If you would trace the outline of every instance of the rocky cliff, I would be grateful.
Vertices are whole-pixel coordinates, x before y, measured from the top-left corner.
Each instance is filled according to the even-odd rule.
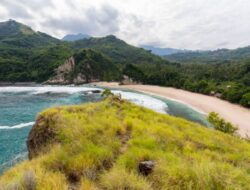
[[[50,84],[68,84],[72,83],[71,76],[71,74],[74,70],[75,66],[75,62],[74,57],[71,57],[67,60],[66,60],[64,64],[59,66],[55,71],[55,76],[48,80],[47,83]]]
[[[92,82],[96,82],[102,80],[115,80],[119,78],[119,71],[116,66],[112,63],[112,61],[100,53],[97,52],[89,49],[85,50],[82,50],[78,53],[75,54],[67,60],[66,60],[64,64],[59,66],[55,71],[55,75],[46,82],[48,84],[63,84],[61,85],[70,84],[80,84]]]

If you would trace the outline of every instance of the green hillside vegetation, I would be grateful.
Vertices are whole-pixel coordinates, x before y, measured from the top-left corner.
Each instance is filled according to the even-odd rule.
[[[244,61],[240,62],[231,63],[215,64],[179,64],[175,63],[167,64],[152,64],[128,65],[123,68],[123,73],[127,75],[136,81],[148,84],[166,86],[174,87],[183,89],[194,92],[211,95],[216,95],[216,94],[222,98],[231,102],[240,104],[246,107],[250,107],[250,61]]]
[[[68,45],[62,44],[58,45],[37,51],[31,56],[28,64],[26,65],[28,66],[27,73],[31,79],[28,80],[32,81],[43,82],[47,80],[50,76],[55,75],[54,70],[68,59],[73,53],[72,49],[67,46]]]
[[[183,52],[164,56],[167,59],[174,62],[187,63],[218,63],[238,61],[243,61],[246,59],[250,59],[250,46],[246,46],[248,47],[239,48],[231,50],[227,49],[221,49],[213,51],[192,51],[181,53]]]
[[[43,82],[47,80],[51,76],[54,74],[54,69],[56,68],[72,55],[72,51],[69,47],[62,44],[63,45],[58,45],[51,47],[41,49],[37,49],[36,51],[29,52],[25,59],[22,58],[20,59],[14,57],[3,59],[0,58],[0,81],[11,81],[16,82],[14,81],[23,82],[30,81]],[[16,53],[12,50],[11,51],[12,53]]]
[[[141,48],[136,47],[132,46],[121,40],[112,35],[109,36],[101,38],[91,38],[87,39],[79,40],[73,43],[72,47],[76,49],[86,48],[90,48],[99,51],[113,59],[114,62],[119,64],[130,63],[136,64],[143,63],[147,63],[151,64],[165,62],[167,63],[168,61],[163,60],[161,57],[154,55],[148,51]]]
[[[105,67],[101,61],[95,60],[93,65],[96,69],[92,68],[91,70],[95,75],[104,80],[118,80],[121,72],[138,82],[149,84],[165,86],[170,86],[187,90],[194,92],[206,94],[216,95],[233,103],[241,104],[246,107],[250,107],[250,62],[248,58],[250,54],[250,47],[233,50],[222,50],[206,52],[188,52],[181,55],[188,59],[189,55],[194,55],[195,59],[191,58],[188,65],[184,60],[183,63],[172,63],[143,49],[132,46],[112,35],[101,38],[92,38],[80,40],[73,42],[63,42],[48,35],[34,31],[29,27],[15,21],[9,21],[0,23],[0,81],[23,82],[35,81],[36,82],[44,82],[55,75],[55,70],[67,60],[67,59],[83,49],[91,49],[98,53],[102,53],[106,58],[110,60],[110,66],[107,67],[113,70],[104,77],[102,71]],[[88,73],[88,69],[85,67],[81,68],[82,73]],[[207,61],[204,61],[195,54],[204,56]],[[213,62],[208,60],[213,58]],[[183,60],[174,60],[178,62]]]
[[[74,55],[75,61],[76,61],[76,65],[75,74],[80,73],[86,76],[88,82],[90,78],[94,78],[99,80],[103,80],[107,81],[116,80],[116,81],[120,79],[120,75],[119,70],[115,64],[114,64],[110,58],[96,51],[89,49],[84,49]]]
[[[44,49],[48,48],[62,42],[57,39],[43,33],[34,31],[29,27],[13,20],[9,21],[0,23],[0,81],[34,81],[34,77],[29,73],[35,70],[33,68],[30,72],[31,67],[36,68],[36,63],[37,62],[33,63],[32,55],[33,56]],[[39,62],[49,67],[51,63],[48,64]],[[34,64],[31,66],[30,68],[30,64]],[[39,72],[38,70],[34,72]]]
[[[51,108],[40,113],[27,141],[31,160],[22,162],[4,173],[0,178],[0,189],[15,189],[60,190],[65,189],[120,190],[124,189],[133,190],[147,190],[190,189],[194,190],[207,189],[250,189],[250,144],[244,140],[182,119],[159,113],[140,107],[116,97],[110,97],[100,102],[83,105]],[[138,169],[139,165],[147,160],[154,163],[153,168],[147,174]]]
[[[47,80],[55,74],[54,71],[59,65],[63,64],[65,60],[81,49],[92,49],[103,54],[113,62],[120,66],[125,63],[147,63],[151,64],[159,62],[168,62],[161,58],[150,53],[149,51],[129,45],[123,41],[113,36],[109,36],[101,38],[93,38],[81,40],[74,42],[63,42],[48,35],[40,32],[36,32],[27,26],[12,20],[0,23],[0,81],[6,81],[17,82],[30,81],[43,82]]]
[[[104,55],[103,54],[91,49],[83,49],[78,52],[74,54],[73,54],[72,58],[74,59],[74,64],[75,64],[71,71],[67,71],[67,69],[65,73],[65,69],[61,69],[57,71],[56,72],[56,77],[52,78],[52,80],[62,79],[70,84],[88,83],[90,82],[103,80],[108,81],[116,80],[117,81],[121,78],[120,73],[118,67],[114,64],[110,58]],[[65,68],[65,64],[70,64],[67,62],[61,66]]]
[[[50,45],[53,45],[60,42],[59,40],[48,35],[44,33],[38,32],[33,31],[30,27],[27,26],[17,22],[13,20],[9,20],[9,21],[0,23],[0,45],[2,46],[11,47],[18,48],[16,47],[33,48],[42,47]]]

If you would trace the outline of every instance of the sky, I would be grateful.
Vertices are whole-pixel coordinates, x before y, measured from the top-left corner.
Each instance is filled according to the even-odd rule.
[[[35,30],[47,33],[55,37],[60,38],[67,34],[73,34],[82,33],[97,37],[113,34],[129,43],[137,46],[146,45],[150,45],[158,47],[166,47],[195,50],[211,50],[223,48],[233,49],[250,45],[250,0],[0,0],[0,21],[5,21],[11,19],[16,20],[30,26]]]

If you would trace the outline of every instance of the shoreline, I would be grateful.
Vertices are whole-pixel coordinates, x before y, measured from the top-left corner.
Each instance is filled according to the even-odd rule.
[[[169,97],[168,97],[161,95],[145,91],[141,91],[135,90],[135,91],[144,93],[150,95],[165,99],[166,99],[182,104],[187,106],[199,113],[204,115],[208,115],[209,114],[205,112],[196,107],[193,106],[183,101]],[[129,88],[128,90],[130,90]]]
[[[11,86],[16,87],[14,86],[21,87],[19,86],[23,87],[22,86],[26,87],[27,85],[27,87],[32,86],[38,86],[43,85],[35,82],[0,82],[0,87],[6,87]]]
[[[164,98],[184,104],[188,106],[196,111],[206,115],[211,112],[219,113],[219,115],[227,121],[235,125],[239,128],[238,133],[243,137],[250,136],[250,109],[245,108],[239,105],[233,104],[224,100],[214,97],[206,95],[191,92],[183,90],[170,87],[164,87],[149,85],[120,85],[115,82],[98,82],[93,84],[101,87],[114,88],[125,90],[133,90],[144,93]]]

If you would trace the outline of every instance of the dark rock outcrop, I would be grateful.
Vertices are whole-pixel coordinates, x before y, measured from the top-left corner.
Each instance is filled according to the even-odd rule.
[[[143,161],[139,163],[139,168],[138,166],[139,172],[140,173],[145,176],[148,176],[151,172],[152,174],[155,165],[155,161]]]
[[[29,154],[28,155],[29,159],[31,159],[35,157],[40,153],[44,151],[45,151],[46,147],[51,143],[49,142],[55,141],[55,138],[54,138],[56,134],[51,124],[51,118],[47,118],[40,116],[37,119],[35,124],[30,132],[26,144],[27,142],[27,146]]]

